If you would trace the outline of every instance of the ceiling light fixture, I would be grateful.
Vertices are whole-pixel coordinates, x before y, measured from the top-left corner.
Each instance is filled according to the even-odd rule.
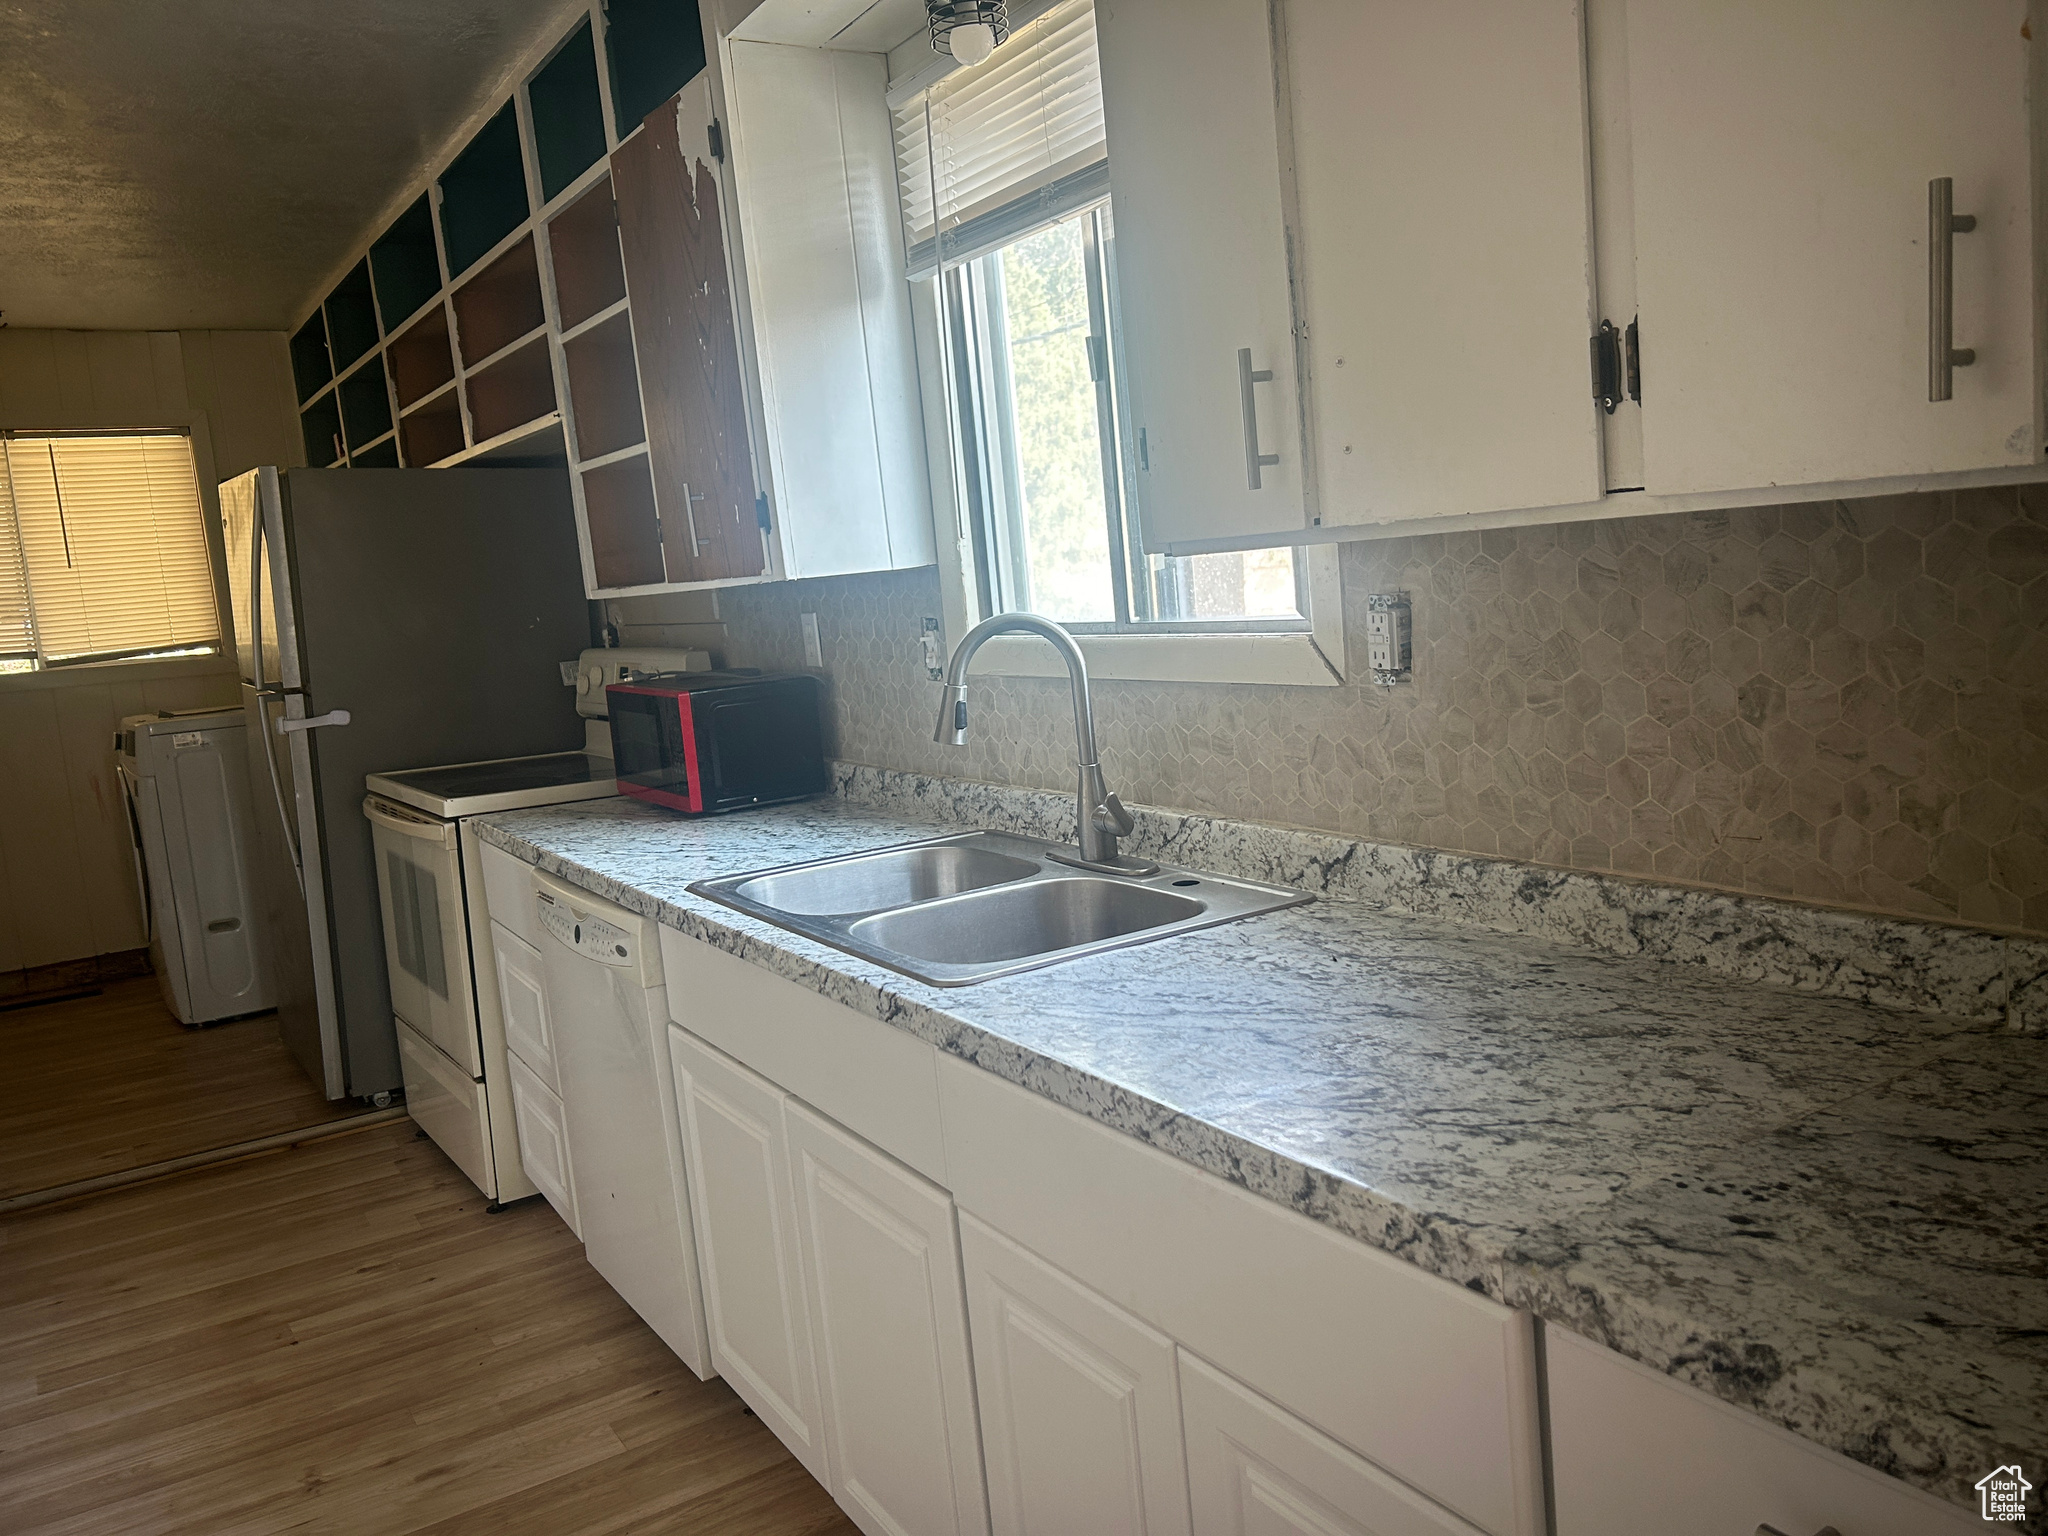
[[[938,52],[948,54],[967,66],[979,65],[1011,34],[1006,0],[926,0],[933,48]]]

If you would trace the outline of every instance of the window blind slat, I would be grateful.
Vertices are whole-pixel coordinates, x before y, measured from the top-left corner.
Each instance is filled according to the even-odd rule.
[[[212,577],[189,439],[174,434],[41,438],[21,433],[7,440],[6,456],[38,647],[45,661],[208,645],[219,640]]]
[[[1068,0],[1019,30],[984,65],[955,71],[894,110],[901,201],[911,276],[922,276],[966,257],[961,232],[1019,226],[1022,233],[1084,205],[1073,198],[1102,179],[1082,174],[1107,159],[1092,0]]]
[[[4,454],[0,454],[0,664],[34,655],[34,641],[25,564],[22,558],[20,540],[15,527],[11,483]]]

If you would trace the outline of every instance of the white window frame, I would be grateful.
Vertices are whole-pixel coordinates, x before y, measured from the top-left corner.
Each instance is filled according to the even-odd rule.
[[[1342,593],[1337,546],[1321,543],[1296,549],[1296,558],[1304,563],[1309,629],[1288,631],[1086,632],[1075,635],[1093,679],[1334,687],[1346,682]],[[940,312],[940,277],[910,282],[933,512],[945,644],[949,650],[981,618],[973,537],[966,523],[968,502],[958,454],[945,333]],[[1066,669],[1055,651],[1034,637],[996,636],[977,651],[972,671],[985,675],[1064,678]]]

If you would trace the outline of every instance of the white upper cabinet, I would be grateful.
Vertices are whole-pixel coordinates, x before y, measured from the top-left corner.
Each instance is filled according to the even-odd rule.
[[[1138,496],[1148,547],[1299,531],[1305,523],[1303,444],[1282,181],[1282,130],[1275,108],[1273,21],[1265,0],[1103,0],[1096,17],[1132,430],[1138,434]]]
[[[1588,340],[1595,326],[1580,15],[1576,0],[1523,0],[1507,7],[1482,0],[1287,0],[1285,10],[1297,175],[1296,259],[1302,283],[1321,523],[1328,527],[1590,501],[1601,495],[1601,424],[1589,381]]]
[[[1645,489],[1669,493],[1806,484],[2035,464],[2039,459],[2026,0],[1628,0],[1626,21],[1638,296],[1641,310]],[[1929,182],[1950,177],[1956,214],[1974,216],[1975,229],[1953,235],[1954,347],[1975,350],[1975,363],[1953,370],[1953,399],[1929,401],[1930,257]]]
[[[747,301],[743,315],[757,367],[765,468],[775,521],[776,577],[812,577],[928,564],[934,553],[922,411],[905,271],[883,55],[734,38],[726,42],[724,81]],[[764,6],[749,21],[760,21],[789,7]]]

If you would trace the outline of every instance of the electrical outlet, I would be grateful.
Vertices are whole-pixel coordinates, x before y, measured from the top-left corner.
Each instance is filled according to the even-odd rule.
[[[1367,659],[1375,684],[1391,688],[1412,673],[1412,619],[1410,602],[1405,592],[1369,595],[1367,618]]]
[[[806,667],[813,669],[822,669],[822,655],[817,616],[814,612],[800,613],[800,624]]]
[[[941,647],[941,628],[939,618],[926,616],[921,619],[921,631],[920,638],[924,663],[931,681],[942,681],[944,659]]]

